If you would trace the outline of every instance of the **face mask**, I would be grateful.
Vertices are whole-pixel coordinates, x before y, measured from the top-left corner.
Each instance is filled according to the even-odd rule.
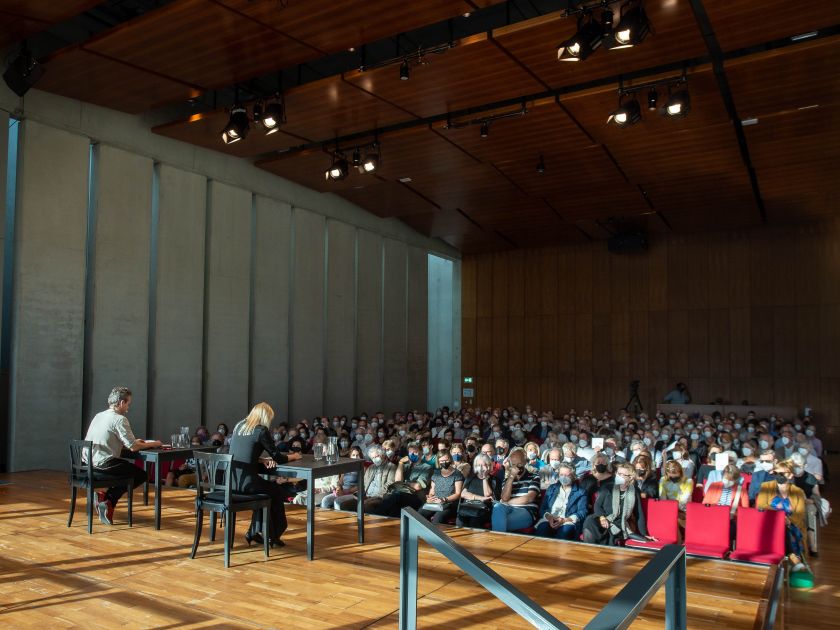
[[[349,444],[348,440],[341,440],[340,443],[341,448],[346,448],[350,445]]]
[[[794,427],[797,432],[801,431],[802,427],[800,424],[796,424]]]
[[[680,479],[679,477],[668,476],[671,483],[679,483]]]
[[[766,440],[759,440],[759,445],[762,450],[765,450],[769,448],[769,442]]]
[[[723,479],[723,487],[726,488],[730,488],[734,486],[734,481],[725,479],[724,481]]]
[[[529,460],[533,460],[537,459],[537,453],[533,451],[529,451],[528,454],[528,458]]]
[[[697,441],[695,440],[699,440],[700,436],[698,433],[692,433],[690,436],[691,439]]]
[[[785,475],[781,473],[777,473],[776,475],[775,473],[775,479],[779,485],[785,485],[789,483],[788,479]]]
[[[755,469],[763,471],[768,472],[773,468],[772,462],[760,461],[756,463]]]
[[[540,423],[542,427],[545,427],[549,424],[545,421],[541,421],[541,423]]]
[[[742,454],[746,457],[750,457],[753,453],[752,449],[748,447],[744,447],[742,450]]]
[[[294,453],[302,452],[300,451],[302,450],[300,446],[292,446],[289,450]]]
[[[626,485],[627,481],[623,475],[617,474],[615,477],[615,484],[616,484],[620,486]]]
[[[802,455],[807,457],[809,453],[809,449],[805,447],[800,447],[799,449],[798,447],[798,452]]]
[[[677,461],[681,460],[683,455],[682,453],[677,451],[678,452],[673,452],[672,457],[673,455],[673,460]]]
[[[802,467],[794,467],[794,474],[797,476],[801,476],[804,472],[804,468]]]
[[[789,444],[790,440],[787,436],[783,436],[781,439],[782,444],[786,446]]]
[[[394,451],[391,449],[385,451],[385,455],[389,458],[393,457],[394,455]]]
[[[596,472],[602,474],[606,472],[607,472],[607,465],[605,464],[598,464],[594,467]]]
[[[225,434],[226,436],[226,429],[223,427],[219,427],[218,429],[217,427],[217,432],[224,436]]]
[[[452,463],[451,461],[445,461],[447,462],[442,462],[440,463],[440,467],[445,470],[450,468]]]
[[[505,454],[505,450],[504,447],[497,447],[496,450],[496,454],[500,456],[502,456]]]
[[[451,455],[452,459],[456,462],[460,462],[462,459],[462,455],[457,453]]]
[[[807,437],[812,437],[815,435],[815,431],[812,429],[806,429],[805,433]]]
[[[364,435],[364,439],[365,443],[369,443],[372,442],[373,438],[373,435],[369,434]]]
[[[422,451],[424,455],[428,455],[429,454],[431,450],[429,446],[423,446],[422,449]]]
[[[356,422],[352,422],[351,425],[352,428],[355,429],[358,427],[358,423]]]
[[[571,477],[567,475],[563,475],[558,477],[558,481],[559,481],[561,485],[566,486],[571,485],[572,481]]]
[[[410,462],[415,463],[419,460],[419,455],[416,453],[409,453],[408,455]]]
[[[460,422],[455,422],[453,426],[457,429],[460,428],[461,424]]]
[[[375,466],[378,466],[382,464],[383,460],[383,458],[379,456],[372,457],[372,461]]]
[[[573,434],[573,435],[570,436],[570,440],[572,443],[576,443],[578,440],[578,436]]]
[[[307,432],[303,431],[302,430],[299,434],[300,437],[305,440],[308,436]]]
[[[655,436],[653,437],[657,437],[660,435],[660,431],[657,429],[656,429],[652,431],[652,434]]]
[[[703,434],[705,438],[711,438],[713,434],[711,431],[704,431],[704,434]]]
[[[496,431],[492,434],[494,438],[499,438],[501,434],[497,431]]]
[[[562,462],[557,460],[552,460],[551,462],[550,460],[550,465],[553,469],[558,470]]]
[[[579,441],[579,445],[582,449],[583,448],[587,447],[588,443],[588,441],[584,439],[580,440]]]
[[[751,426],[750,425],[747,429],[748,432],[750,433],[754,433],[755,429],[755,427]]]
[[[646,446],[650,446],[652,442],[652,439],[648,437],[644,437],[643,441]]]
[[[676,421],[674,420],[676,419],[669,419],[668,423],[670,424],[668,425],[674,425]]]
[[[279,433],[274,433],[273,435],[273,439],[276,443],[277,442],[281,440],[281,434]]]

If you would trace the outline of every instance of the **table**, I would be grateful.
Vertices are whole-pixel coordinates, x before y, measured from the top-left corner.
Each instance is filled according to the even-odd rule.
[[[192,446],[185,448],[161,448],[141,450],[131,453],[130,457],[144,461],[147,472],[150,464],[154,464],[154,478],[155,496],[154,500],[155,514],[155,521],[154,528],[159,531],[161,520],[161,496],[162,484],[160,466],[162,462],[192,458],[194,451],[204,451],[215,452],[219,447],[210,445],[196,447]],[[148,498],[149,484],[148,478],[143,487],[144,506],[149,504]]]
[[[364,543],[364,463],[362,459],[340,458],[337,463],[329,463],[325,460],[316,461],[312,455],[304,455],[300,460],[277,465],[275,470],[278,474],[282,473],[286,475],[306,479],[307,483],[307,556],[310,561],[314,559],[314,483],[315,479],[358,470],[359,475],[357,502],[357,515],[358,537],[360,545]]]

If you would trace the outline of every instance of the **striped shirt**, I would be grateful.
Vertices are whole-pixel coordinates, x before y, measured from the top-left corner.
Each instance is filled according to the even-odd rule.
[[[539,496],[540,490],[540,482],[538,476],[526,470],[525,470],[520,478],[513,482],[511,490],[511,499],[525,496],[530,492],[534,491],[534,502],[526,504],[519,504],[511,505],[511,507],[517,507],[526,508],[535,515],[538,509],[536,501]]]

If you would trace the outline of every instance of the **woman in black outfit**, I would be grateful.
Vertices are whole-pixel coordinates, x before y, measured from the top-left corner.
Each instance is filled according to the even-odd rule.
[[[300,452],[286,455],[279,451],[269,431],[274,415],[273,409],[266,403],[257,403],[247,417],[236,425],[233,430],[230,443],[230,453],[232,457],[232,472],[231,477],[232,491],[245,494],[265,494],[271,496],[270,520],[268,529],[271,545],[281,546],[285,544],[279,539],[287,527],[284,505],[288,493],[285,487],[259,477],[274,465],[301,459]],[[249,544],[253,541],[262,544],[262,510],[256,510],[253,514],[250,528],[245,536]],[[258,460],[264,451],[268,453],[274,462],[264,465]]]

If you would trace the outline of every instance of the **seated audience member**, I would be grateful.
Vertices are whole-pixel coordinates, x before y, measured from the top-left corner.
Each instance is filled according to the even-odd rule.
[[[468,458],[465,454],[463,445],[459,443],[454,443],[450,449],[450,453],[453,463],[453,467],[459,471],[465,478],[469,476],[471,468]]]
[[[655,473],[652,467],[652,461],[649,455],[641,454],[633,460],[633,465],[636,473],[635,478],[635,482],[642,498],[659,499],[658,484]]]
[[[730,517],[735,519],[738,507],[749,507],[749,498],[742,481],[740,470],[734,464],[730,464],[722,471],[722,479],[711,483],[706,491],[702,503],[706,505],[730,507]]]
[[[210,433],[206,426],[199,426],[194,433],[194,437],[197,437],[202,445],[205,445],[209,439]]]
[[[500,495],[500,501],[494,505],[491,517],[493,531],[513,531],[533,526],[536,519],[538,507],[537,501],[540,491],[538,477],[526,470],[524,449],[518,448],[512,451],[504,463],[505,475]]]
[[[425,464],[433,468],[437,468],[437,462],[436,455],[434,452],[432,440],[428,438],[423,438],[420,443],[422,455],[421,456],[420,463]]]
[[[596,454],[595,450],[591,447],[591,441],[588,432],[584,430],[579,430],[578,439],[576,443],[577,450],[576,451],[577,456],[582,458],[586,463],[590,462],[592,457]]]
[[[547,489],[538,513],[542,515],[536,526],[536,536],[559,538],[569,540],[578,540],[583,524],[588,512],[588,502],[586,494],[577,483],[574,468],[569,464],[561,464],[559,470],[559,481]]]
[[[461,495],[456,522],[458,526],[485,528],[490,521],[493,500],[498,500],[500,494],[500,485],[497,478],[491,473],[493,461],[486,455],[480,452],[475,458],[473,465],[473,472],[466,477]]]
[[[164,485],[185,488],[196,485],[196,466],[195,459],[193,456],[182,463],[178,468],[170,469],[166,476]]]
[[[804,427],[804,433],[811,443],[815,457],[821,458],[823,454],[823,446],[821,440],[816,435],[816,427],[811,424],[806,424]]]
[[[792,571],[799,571],[805,569],[804,561],[805,555],[804,534],[807,530],[806,523],[806,505],[805,492],[794,484],[794,467],[790,461],[780,461],[774,467],[774,480],[763,483],[756,500],[756,508],[760,510],[772,510],[783,511],[786,516],[786,551],[792,564]]]
[[[377,445],[369,449],[372,465],[366,468],[363,481],[365,491],[364,508],[365,512],[372,512],[381,502],[389,486],[394,483],[397,465],[387,459],[381,446]],[[356,509],[356,501],[338,497],[335,503],[335,509],[352,511]]]
[[[559,481],[559,468],[562,463],[562,452],[560,448],[553,448],[548,451],[547,456],[547,464],[540,468],[538,473],[540,480],[541,489],[545,490],[551,485]]]
[[[539,446],[533,442],[528,442],[523,446],[526,454],[526,469],[533,474],[539,474],[539,470],[547,464],[540,459],[540,455]]]
[[[577,477],[582,478],[586,473],[590,471],[592,465],[590,461],[578,455],[578,448],[576,444],[572,442],[563,443],[562,449],[564,462],[572,464],[574,466]]]
[[[796,452],[800,454],[805,459],[804,467],[805,471],[815,477],[819,483],[824,480],[823,473],[823,462],[814,454],[812,444],[804,434],[797,435],[796,448]]]
[[[781,428],[781,433],[779,438],[775,443],[776,459],[780,462],[787,459],[796,451],[795,436],[793,426],[787,423]]]
[[[773,471],[776,465],[775,450],[771,449],[767,449],[760,453],[758,462],[756,463],[748,492],[751,504],[754,504],[758,496],[762,484],[775,478]]]
[[[359,473],[356,469],[339,475],[336,487],[329,493],[322,497],[320,504],[321,508],[326,509],[342,509],[345,504],[356,503],[359,483]],[[349,457],[352,459],[364,459],[363,450],[360,446],[355,446],[350,449]],[[377,448],[381,453],[381,448],[377,446]]]
[[[438,451],[437,456],[438,469],[432,475],[430,488],[423,508],[419,511],[421,515],[437,524],[444,523],[455,516],[465,480],[463,476],[453,465],[450,452],[445,449]]]
[[[715,460],[717,455],[722,452],[722,448],[716,444],[712,444],[708,450],[707,461],[699,467],[695,481],[695,486],[701,486],[705,488],[706,481],[709,475],[715,468]]]
[[[741,449],[741,457],[736,463],[741,472],[747,474],[752,474],[755,469],[755,465],[758,460],[760,452],[756,441],[752,440],[746,440],[742,442]]]
[[[653,540],[648,535],[640,494],[633,480],[635,472],[633,466],[628,463],[620,463],[617,468],[614,482],[609,489],[605,488],[599,493],[593,513],[584,520],[583,531],[584,542],[595,544],[605,544],[614,545],[633,536],[640,536]]]
[[[499,460],[497,461],[496,450],[492,442],[485,442],[480,448],[480,452],[490,458],[492,463],[491,474],[498,478],[499,482],[501,482],[504,474],[504,468]]]
[[[579,478],[579,483],[581,487],[587,495],[589,504],[592,505],[595,499],[595,495],[605,488],[612,485],[614,477],[614,467],[605,454],[599,453],[592,458],[592,472]]]
[[[817,543],[817,528],[819,524],[818,514],[820,498],[819,483],[815,476],[807,472],[805,468],[805,457],[800,453],[794,453],[791,458],[794,469],[794,484],[804,492],[806,499],[807,539],[810,555],[815,558],[818,552]]]
[[[381,445],[382,454],[386,461],[393,463],[395,466],[399,458],[399,446],[398,448],[399,438],[392,438],[390,439],[386,439]]]
[[[508,440],[502,437],[495,439],[494,443],[495,447],[495,459],[498,464],[502,465],[506,460],[510,451],[510,444]]]
[[[708,490],[709,484],[722,480],[723,476],[723,470],[716,467],[709,472],[704,483],[704,492]],[[728,457],[728,461],[727,465],[737,465],[737,455],[734,451],[728,450],[724,450],[722,453]]]
[[[84,439],[93,443],[91,453],[94,479],[98,481],[107,481],[113,478],[133,478],[133,488],[136,488],[148,479],[146,472],[136,466],[130,461],[120,458],[123,447],[133,452],[162,446],[160,441],[146,441],[135,437],[127,416],[132,400],[132,392],[126,387],[114,387],[107,398],[108,408],[93,417]],[[125,485],[109,487],[106,491],[97,491],[94,505],[103,524],[112,525],[114,509],[118,501],[127,490]],[[83,454],[86,463],[87,450]]]
[[[421,447],[418,442],[412,442],[407,445],[408,454],[399,460],[395,475],[394,483],[388,488],[380,503],[371,510],[372,514],[384,516],[398,517],[403,507],[411,507],[418,510],[425,501],[434,466],[420,461]]]
[[[660,481],[659,486],[659,500],[675,500],[679,502],[679,511],[684,512],[688,503],[691,499],[693,488],[692,480],[686,476],[682,466],[678,460],[671,460],[666,463],[665,468],[665,474]]]
[[[685,477],[690,480],[694,477],[695,469],[696,471],[695,465],[689,456],[686,447],[681,443],[677,443],[671,451],[671,461],[679,463]],[[662,472],[667,468],[667,461]]]

